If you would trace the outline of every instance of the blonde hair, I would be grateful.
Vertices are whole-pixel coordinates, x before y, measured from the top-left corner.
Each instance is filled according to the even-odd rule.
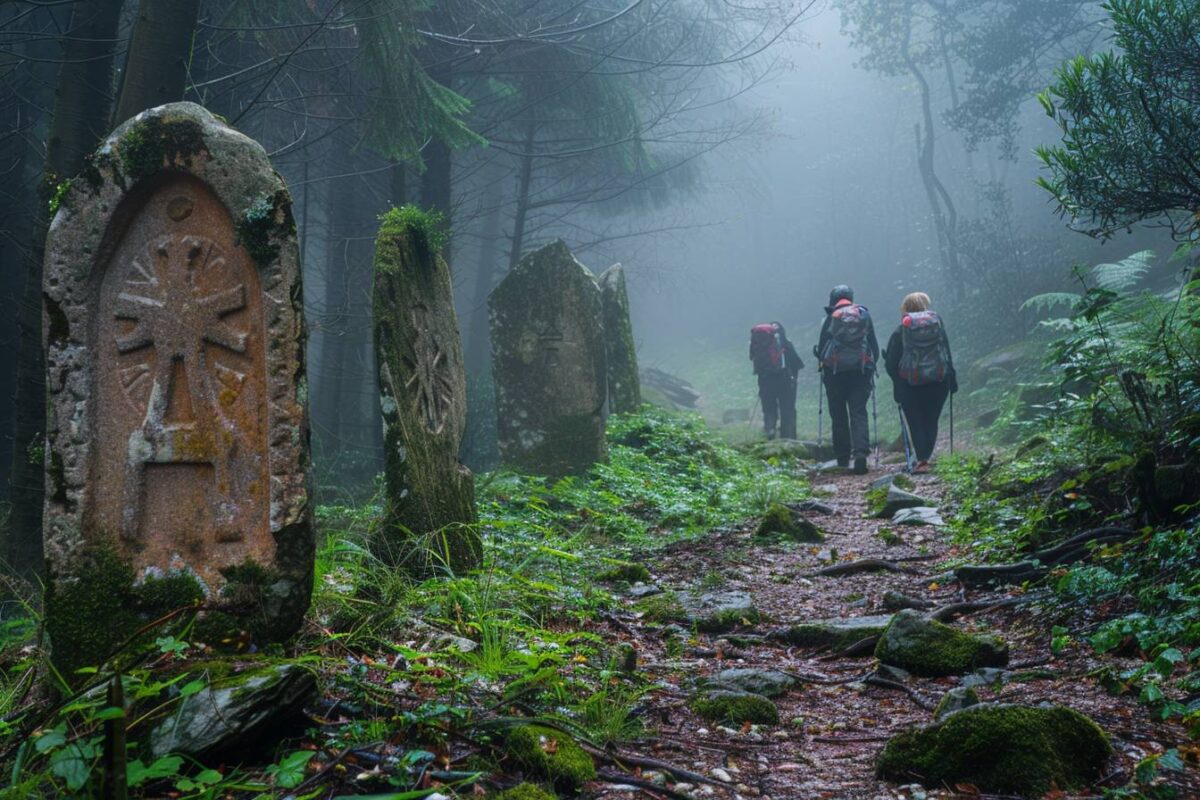
[[[905,314],[929,310],[931,305],[931,301],[928,295],[922,292],[915,292],[907,295],[904,299],[901,306],[901,313]]]

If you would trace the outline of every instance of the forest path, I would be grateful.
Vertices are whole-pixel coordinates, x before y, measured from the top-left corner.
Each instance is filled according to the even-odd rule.
[[[646,722],[657,738],[642,747],[625,748],[728,783],[720,787],[668,778],[666,785],[683,796],[747,798],[864,798],[981,797],[969,788],[936,790],[890,784],[873,777],[873,761],[888,737],[908,726],[933,720],[930,709],[950,689],[963,684],[964,678],[902,678],[902,690],[863,683],[877,665],[872,655],[847,657],[770,640],[764,634],[815,619],[884,614],[882,599],[890,589],[940,606],[965,600],[1007,600],[1019,591],[965,592],[954,581],[940,582],[944,563],[961,555],[939,528],[895,526],[888,520],[866,518],[867,493],[872,481],[898,469],[886,466],[866,476],[814,472],[814,495],[832,509],[831,514],[806,513],[827,535],[825,544],[759,544],[750,527],[721,531],[667,548],[648,564],[658,585],[683,597],[709,592],[748,592],[764,620],[718,635],[699,634],[682,626],[653,626],[638,613],[638,599],[627,599],[627,612],[612,621],[620,637],[637,646],[640,670],[665,688],[649,695]],[[1141,758],[1189,741],[1181,727],[1158,722],[1131,697],[1111,697],[1087,674],[1100,663],[1087,646],[1073,647],[1057,658],[1050,653],[1050,625],[1031,605],[986,610],[954,621],[956,629],[999,634],[1011,647],[1006,679],[976,686],[981,701],[1064,704],[1091,716],[1110,734],[1117,754],[1110,764],[1109,787],[1125,784]],[[702,720],[688,706],[700,682],[730,668],[759,668],[827,678],[829,683],[802,682],[776,699],[780,724],[734,730]],[[899,562],[914,572],[868,572],[837,576],[803,577],[829,564],[831,557],[839,563],[867,557]],[[945,487],[934,475],[914,475],[915,493],[941,502]],[[1200,784],[1180,787],[1182,797],[1200,797]],[[892,529],[899,538],[885,542],[879,532]],[[598,796],[617,797],[621,791],[611,786]],[[1057,797],[1097,796],[1099,791]],[[1173,780],[1195,781],[1187,773]]]

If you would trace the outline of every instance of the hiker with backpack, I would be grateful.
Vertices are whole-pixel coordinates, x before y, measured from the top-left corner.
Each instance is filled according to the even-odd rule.
[[[958,390],[956,374],[944,325],[939,315],[932,310],[929,296],[921,291],[906,295],[901,306],[902,321],[890,338],[885,354],[886,369],[893,382],[893,395],[907,424],[916,463],[915,472],[927,472],[938,433],[939,418],[948,396]]]
[[[873,391],[875,370],[879,357],[879,348],[870,314],[865,307],[854,302],[854,292],[848,285],[838,285],[831,291],[825,319],[814,353],[819,360],[822,380],[828,401],[834,451],[839,467],[848,468],[853,458],[853,474],[866,474],[870,440],[867,405]]]
[[[754,325],[751,330],[750,357],[757,378],[762,409],[764,430],[768,439],[776,438],[776,428],[778,423],[778,437],[786,439],[796,439],[796,389],[798,372],[804,365],[780,322]]]

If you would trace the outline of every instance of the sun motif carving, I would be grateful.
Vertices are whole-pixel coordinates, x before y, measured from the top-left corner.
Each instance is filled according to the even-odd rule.
[[[427,429],[432,433],[439,434],[443,432],[447,423],[454,399],[453,383],[446,353],[434,333],[428,308],[422,305],[416,305],[411,309],[410,316],[413,332],[410,351],[404,359],[408,378],[404,384],[412,397],[413,409]]]

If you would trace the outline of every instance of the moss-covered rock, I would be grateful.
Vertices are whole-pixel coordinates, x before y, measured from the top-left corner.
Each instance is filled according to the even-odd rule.
[[[934,712],[934,718],[939,721],[946,716],[971,706],[978,705],[980,701],[978,694],[973,687],[963,687],[959,686],[951,689],[944,694],[937,705]]]
[[[458,460],[467,419],[467,384],[459,327],[454,307],[450,268],[437,251],[437,221],[407,206],[385,213],[375,248],[373,302],[374,336],[384,430],[385,517],[373,542],[373,551],[388,563],[401,564],[420,574],[447,568],[458,575],[478,565],[481,555],[481,541],[475,525],[474,477]]]
[[[772,632],[769,637],[800,647],[826,647],[836,650],[840,650],[866,638],[881,635],[891,621],[892,615],[875,615],[871,616],[833,619],[820,619],[796,624],[784,629]]]
[[[635,412],[642,404],[639,372],[630,314],[630,309],[623,268],[618,264],[609,268],[599,277],[598,284],[601,289],[603,320],[606,348],[609,410],[613,413],[623,414]]]
[[[670,623],[685,622],[687,618],[687,613],[675,592],[663,592],[663,593],[645,598],[634,605],[634,610],[642,614],[646,621],[658,623]]]
[[[754,536],[759,539],[781,539],[794,542],[815,543],[824,542],[825,537],[817,526],[795,511],[776,502],[769,507],[756,528]]]
[[[569,736],[553,729],[535,725],[524,725],[513,728],[508,734],[505,742],[509,753],[528,770],[544,778],[561,791],[574,791],[596,777],[595,765],[591,757]]]
[[[747,722],[754,724],[777,724],[779,720],[778,709],[772,701],[764,696],[748,692],[728,690],[710,690],[692,700],[690,706],[697,715],[711,722],[733,726],[739,726]]]
[[[502,792],[494,796],[496,800],[558,800],[556,795],[535,784],[529,783],[523,783]]]
[[[933,677],[966,673],[981,667],[997,667],[1006,665],[1008,660],[1008,648],[1006,643],[997,637],[968,634],[936,621],[925,618],[916,610],[906,609],[897,613],[881,636],[875,650],[875,655],[882,662],[905,669],[917,675]]]
[[[1033,707],[981,704],[954,713],[936,724],[903,732],[889,740],[875,763],[878,777],[899,782],[917,780],[930,787],[969,782],[984,792],[1039,797],[1053,788],[1066,789],[1083,786],[1099,777],[1112,751],[1105,734],[1092,720],[1066,707]]]
[[[502,462],[528,473],[555,477],[586,472],[593,464],[608,459],[603,410],[607,401],[607,362],[600,291],[591,272],[574,257],[563,241],[558,241],[526,255],[495,289],[489,299],[499,448]]]
[[[755,607],[750,594],[740,591],[716,591],[683,597],[681,601],[685,609],[687,622],[700,631],[707,633],[723,633],[743,625],[754,625],[762,619],[761,615]]]
[[[633,584],[641,582],[648,582],[652,579],[650,572],[644,565],[632,562],[617,561],[613,562],[597,575],[597,580],[606,583],[624,583]]]
[[[708,685],[715,689],[720,689],[754,693],[770,699],[784,695],[800,682],[787,673],[776,670],[756,668],[732,668],[721,671],[707,681]]]

